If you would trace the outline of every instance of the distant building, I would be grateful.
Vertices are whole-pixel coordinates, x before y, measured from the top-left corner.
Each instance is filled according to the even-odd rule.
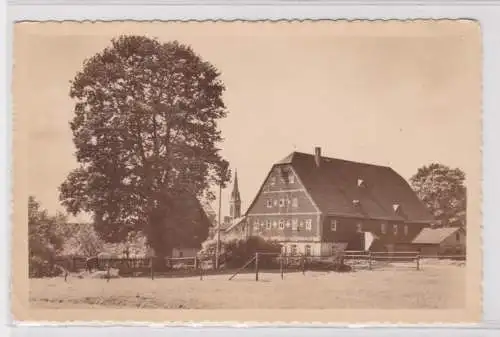
[[[430,213],[418,198],[407,182],[390,167],[380,166],[337,159],[321,156],[321,148],[315,148],[315,154],[294,152],[273,165],[245,215],[244,220],[235,221],[225,230],[244,237],[259,236],[281,242],[286,254],[329,255],[340,247],[350,250],[406,250],[422,229],[430,226],[434,220]],[[234,198],[234,206],[238,199]]]

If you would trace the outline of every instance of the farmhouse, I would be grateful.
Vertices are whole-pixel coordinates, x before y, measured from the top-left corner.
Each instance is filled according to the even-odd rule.
[[[273,165],[245,215],[245,220],[233,226],[231,230],[238,231],[247,236],[259,236],[281,242],[285,254],[328,255],[342,246],[349,250],[382,250],[391,251],[408,249],[422,229],[430,226],[434,220],[431,214],[421,202],[406,181],[390,167],[379,166],[325,157],[321,156],[321,148],[317,147],[314,154],[294,152]]]
[[[465,229],[458,227],[446,227],[442,228],[424,228],[412,242],[414,249],[419,251],[422,255],[426,256],[464,254],[465,252],[466,240]]]

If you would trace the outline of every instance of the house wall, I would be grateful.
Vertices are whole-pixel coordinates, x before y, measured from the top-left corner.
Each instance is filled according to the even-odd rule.
[[[329,216],[323,221],[322,242],[343,242],[348,243],[347,250],[365,250],[365,237],[364,232],[369,232],[374,234],[380,239],[374,241],[371,248],[372,251],[378,251],[382,250],[389,251],[404,251],[408,249],[410,243],[426,225],[422,224],[368,219],[350,218]],[[331,224],[336,221],[336,226]],[[382,230],[385,226],[385,232]]]
[[[304,188],[299,181],[298,177],[291,166],[287,165],[282,165],[273,168],[263,185],[256,199],[246,214],[291,213],[303,212],[312,213],[317,213],[318,211],[312,202]],[[297,204],[293,205],[294,198],[296,198]]]
[[[307,242],[311,243],[320,241],[321,220],[320,215],[306,191],[301,184],[298,177],[290,165],[280,165],[273,168],[263,185],[260,192],[247,212],[247,220],[249,228],[249,235],[257,236],[282,242],[304,242],[304,246]]]
[[[194,248],[174,248],[172,251],[172,257],[176,258],[185,257],[195,257],[199,250],[200,249]]]
[[[285,215],[281,214],[271,214],[267,215],[248,215],[249,233],[253,236],[260,236],[264,238],[280,241],[320,241],[320,216],[311,214],[289,214]]]

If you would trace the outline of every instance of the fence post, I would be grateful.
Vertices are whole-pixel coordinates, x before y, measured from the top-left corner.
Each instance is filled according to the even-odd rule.
[[[281,253],[279,257],[280,261],[280,270],[281,278],[283,281],[284,277],[283,264],[283,257]]]
[[[194,265],[195,271],[197,269],[198,265],[197,260],[197,256],[195,256],[194,259]]]
[[[419,270],[420,270],[420,254],[417,254],[416,259],[416,269]]]
[[[259,279],[259,275],[258,277],[259,271],[259,253],[257,252],[255,256],[255,280],[258,281]]]
[[[372,270],[372,254],[370,251],[368,255],[369,259],[369,270]]]
[[[154,277],[154,272],[153,261],[154,263],[153,257],[150,257],[150,270],[151,278],[153,281]]]
[[[305,265],[306,261],[305,256],[302,256],[302,274],[305,275]]]

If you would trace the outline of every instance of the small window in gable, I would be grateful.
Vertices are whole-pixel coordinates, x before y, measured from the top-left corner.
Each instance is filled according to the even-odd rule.
[[[279,227],[280,229],[284,229],[285,224],[285,220],[284,219],[280,219],[279,222]]]
[[[330,225],[330,230],[333,231],[337,231],[337,220],[331,220]]]
[[[295,177],[293,173],[291,172],[289,172],[289,176],[288,179],[290,184],[294,184],[295,182]]]
[[[268,199],[266,203],[267,208],[272,208],[272,205],[273,203],[271,199]]]
[[[383,223],[381,225],[381,232],[382,234],[386,234],[387,230],[386,225],[387,224]]]
[[[408,229],[409,231],[408,225],[404,225],[404,235],[407,236],[408,236]]]
[[[270,183],[271,185],[275,185],[276,183],[276,177],[275,176],[271,176],[270,179]]]
[[[295,197],[292,199],[292,207],[296,207],[294,208],[298,207],[298,199],[299,198]]]
[[[393,234],[396,235],[398,234],[398,226],[399,225],[395,224],[393,226]]]

